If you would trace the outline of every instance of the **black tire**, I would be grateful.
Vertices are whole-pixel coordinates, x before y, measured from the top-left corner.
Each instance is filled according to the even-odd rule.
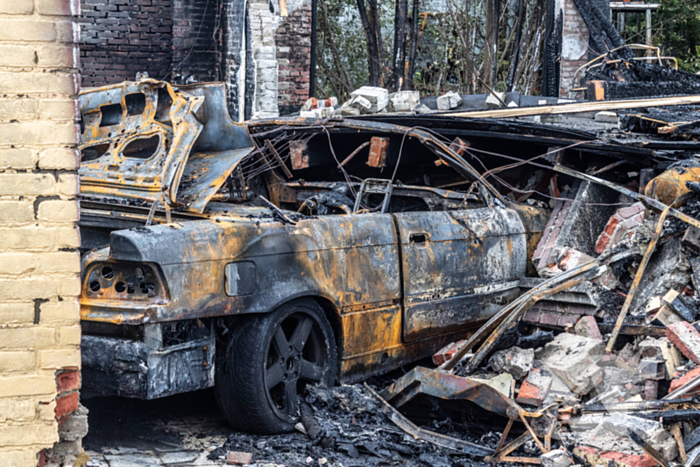
[[[331,386],[335,380],[337,368],[337,350],[332,329],[321,307],[313,299],[301,299],[286,304],[269,314],[252,317],[240,323],[232,333],[227,348],[218,355],[215,389],[220,408],[234,429],[264,434],[274,434],[292,431],[299,420],[297,395],[301,394],[305,385],[319,383]]]

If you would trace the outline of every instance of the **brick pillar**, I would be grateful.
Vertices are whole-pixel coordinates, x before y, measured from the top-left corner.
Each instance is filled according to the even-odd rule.
[[[66,461],[65,465],[72,465],[81,456],[80,439],[86,428],[85,412],[71,415],[78,407],[80,354],[79,297],[80,289],[79,235],[76,225],[79,213],[77,165],[78,115],[75,96],[79,88],[78,61],[78,31],[79,0],[0,0],[0,464],[4,467],[34,467],[47,461]],[[85,421],[83,428],[72,432],[72,440],[60,444],[59,424],[73,424]]]
[[[301,107],[309,97],[310,82],[311,29],[312,9],[311,0],[288,0],[289,17],[282,18],[282,22],[276,33],[277,54],[279,65],[279,91],[278,102],[281,114],[287,114],[299,111]]]
[[[588,47],[590,35],[588,30],[573,0],[557,0],[563,15],[563,22],[562,47],[560,67],[560,97],[564,98],[569,97],[569,91],[573,88],[579,87],[578,82],[581,77],[580,73],[575,76],[577,70],[588,61]]]

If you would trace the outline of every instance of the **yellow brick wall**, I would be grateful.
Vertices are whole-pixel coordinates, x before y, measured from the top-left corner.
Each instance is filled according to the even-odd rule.
[[[75,405],[76,368],[80,366],[79,289],[79,235],[76,225],[78,218],[77,140],[78,136],[76,95],[80,81],[77,73],[79,0],[0,0],[0,467],[36,467],[43,452],[59,440],[57,420],[57,375],[73,371],[73,383],[63,395],[72,393],[71,404],[58,402],[58,411]]]

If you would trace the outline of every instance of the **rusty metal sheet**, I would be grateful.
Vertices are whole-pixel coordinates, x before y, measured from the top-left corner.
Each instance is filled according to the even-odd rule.
[[[138,82],[129,82],[116,85],[82,91],[79,96],[84,127],[79,148],[82,154],[82,160],[79,172],[81,183],[81,195],[91,197],[126,199],[151,203],[163,199],[171,203],[176,201],[177,188],[190,152],[203,126],[195,116],[205,99],[178,91],[167,83],[149,79]]]
[[[181,181],[178,193],[178,202],[187,206],[187,210],[202,213],[211,199],[215,195],[238,165],[254,149],[250,147],[225,151],[202,153],[194,153],[190,156]]]
[[[457,329],[469,323],[480,323],[486,321],[504,305],[519,295],[518,282],[526,274],[527,248],[524,226],[516,212],[505,208],[484,208],[443,212],[412,212],[395,214],[400,237],[404,275],[404,340],[408,341]]]
[[[369,155],[367,163],[368,166],[378,168],[382,168],[386,166],[386,162],[387,150],[389,143],[389,138],[377,137],[372,137],[370,146]]]
[[[80,146],[83,157],[80,169],[81,192],[84,196],[152,203],[159,202],[180,206],[184,210],[201,213],[240,161],[255,148],[245,126],[232,121],[228,114],[224,87],[221,83],[175,87],[160,81],[145,79],[138,82],[130,82],[83,91],[80,96],[84,126]]]
[[[383,398],[394,405],[404,400],[414,397],[419,393],[446,400],[469,400],[484,409],[507,418],[513,419],[517,417],[520,410],[517,404],[500,392],[483,382],[457,376],[447,372],[420,367],[416,367],[408,373],[397,380],[381,393]]]
[[[292,141],[289,143],[290,147],[289,149],[292,167],[295,171],[296,170],[304,169],[309,167],[309,155],[308,146],[306,141]]]

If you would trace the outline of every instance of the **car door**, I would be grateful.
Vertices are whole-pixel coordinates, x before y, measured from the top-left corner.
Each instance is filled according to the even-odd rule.
[[[500,207],[436,212],[411,212],[394,214],[399,233],[404,294],[403,301],[403,339],[407,342],[479,324],[493,315],[506,303],[518,295],[518,280],[525,276],[527,256],[526,237],[522,221],[514,210]]]

